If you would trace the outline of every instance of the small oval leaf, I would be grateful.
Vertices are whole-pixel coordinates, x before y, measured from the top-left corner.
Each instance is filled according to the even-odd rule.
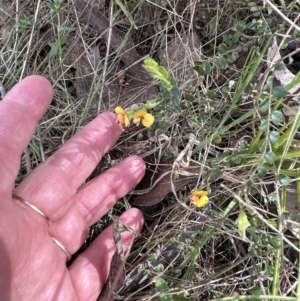
[[[226,60],[222,57],[218,58],[218,59],[216,63],[217,65],[221,70],[226,69],[227,65],[227,64]]]
[[[258,170],[257,173],[259,178],[262,179],[266,176],[267,172],[267,169],[265,167],[261,166]]]
[[[273,88],[273,95],[277,98],[283,98],[287,96],[288,92],[286,88],[282,86],[277,86]]]
[[[270,134],[270,140],[272,144],[273,142],[273,144],[277,142],[278,142],[279,138],[280,138],[280,134],[276,131],[272,131]]]
[[[280,181],[282,185],[287,186],[290,182],[290,178],[286,175],[281,174],[280,176],[279,174],[279,181]]]
[[[270,151],[266,153],[265,158],[268,164],[274,164],[275,160],[275,154],[271,151]]]
[[[268,126],[268,121],[266,120],[264,120],[259,127],[259,129],[261,132],[265,132],[267,130]]]
[[[274,124],[277,125],[282,121],[283,117],[283,115],[281,111],[274,111],[271,116],[271,119]]]
[[[208,90],[206,94],[207,97],[213,100],[217,99],[216,98],[216,95],[214,91],[210,90]]]
[[[205,70],[207,76],[208,75],[210,74],[212,70],[211,65],[208,61],[205,66]]]
[[[218,52],[221,54],[223,54],[227,52],[228,50],[228,48],[226,44],[222,43],[219,45],[218,46]]]

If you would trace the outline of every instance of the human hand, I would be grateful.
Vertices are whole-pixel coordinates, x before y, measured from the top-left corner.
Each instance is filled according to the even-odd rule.
[[[39,76],[30,76],[23,80],[10,90],[0,104],[0,176],[1,180],[0,195],[0,284],[1,300],[61,300],[65,301],[72,300],[96,300],[105,282],[109,272],[110,262],[115,250],[111,226],[104,230],[88,249],[79,255],[70,266],[66,268],[66,254],[63,249],[54,243],[51,237],[57,238],[73,255],[84,242],[88,234],[88,228],[98,220],[115,204],[117,200],[131,190],[142,178],[145,168],[143,160],[133,155],[82,186],[103,155],[116,141],[121,131],[114,114],[106,113],[100,115],[81,130],[50,157],[27,176],[17,188],[15,194],[25,199],[51,219],[52,223],[48,226],[46,219],[27,205],[12,196],[12,191],[19,169],[21,156],[35,130],[38,120],[42,117],[51,101],[53,94],[51,85],[47,80]],[[139,232],[144,221],[141,213],[138,209],[129,209],[119,219],[133,230]],[[124,251],[128,248],[133,238],[133,232],[126,231],[121,234]]]

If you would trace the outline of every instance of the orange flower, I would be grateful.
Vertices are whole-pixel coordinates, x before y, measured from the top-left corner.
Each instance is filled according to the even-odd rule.
[[[200,208],[203,207],[207,205],[209,201],[208,197],[208,193],[207,191],[199,190],[195,190],[197,191],[193,191],[190,196],[189,199],[195,206]]]
[[[134,124],[139,125],[141,121],[144,127],[149,127],[153,124],[154,120],[154,116],[149,113],[144,109],[141,109],[133,114],[133,123],[136,123]]]
[[[115,113],[116,113],[118,117],[118,121],[124,131],[124,125],[126,129],[129,125],[129,119],[127,113],[119,106],[115,108]]]

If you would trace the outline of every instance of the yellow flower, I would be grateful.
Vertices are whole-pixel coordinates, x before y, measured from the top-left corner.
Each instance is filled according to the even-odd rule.
[[[195,190],[197,191],[193,191],[190,196],[189,199],[196,207],[203,207],[207,205],[209,201],[208,197],[208,193],[207,191],[199,190]]]
[[[118,116],[118,121],[122,128],[122,130],[124,125],[126,129],[129,125],[129,119],[127,113],[119,106],[115,108],[115,112]]]
[[[141,109],[133,114],[133,123],[136,123],[134,124],[139,125],[141,121],[144,127],[149,127],[153,124],[154,120],[154,116],[149,113],[144,109]]]

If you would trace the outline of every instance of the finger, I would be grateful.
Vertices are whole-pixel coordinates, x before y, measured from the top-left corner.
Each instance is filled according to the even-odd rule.
[[[40,76],[34,75],[26,78],[14,86],[0,103],[0,138],[1,142],[0,147],[0,170],[1,186],[6,188],[10,187],[12,188],[20,166],[20,158],[22,153],[28,144],[35,130],[38,121],[43,116],[49,105],[52,99],[53,95],[52,87],[48,80]]]
[[[80,190],[75,197],[74,204],[63,216],[50,225],[49,230],[50,235],[56,238],[73,254],[80,248],[86,239],[89,227],[96,222],[113,207],[117,200],[122,197],[135,187],[144,175],[145,167],[144,161],[135,155],[126,159],[117,165],[108,170],[84,186]]]
[[[102,157],[115,143],[121,131],[116,119],[116,116],[112,113],[103,113],[87,125],[50,157],[43,163],[38,166],[18,187],[16,193],[36,206],[49,217],[54,220],[65,212],[70,205],[70,198],[74,196],[80,186],[92,172]]]
[[[99,293],[101,291],[108,276],[111,260],[116,248],[113,238],[112,225],[102,232],[86,251],[79,255],[73,264],[69,268],[70,276],[79,301],[85,301],[96,300]],[[136,232],[140,232],[143,224],[143,218],[142,214],[139,210],[132,208],[124,213],[120,218],[121,221]],[[124,253],[126,252],[134,237],[132,232],[127,231],[121,233]]]

